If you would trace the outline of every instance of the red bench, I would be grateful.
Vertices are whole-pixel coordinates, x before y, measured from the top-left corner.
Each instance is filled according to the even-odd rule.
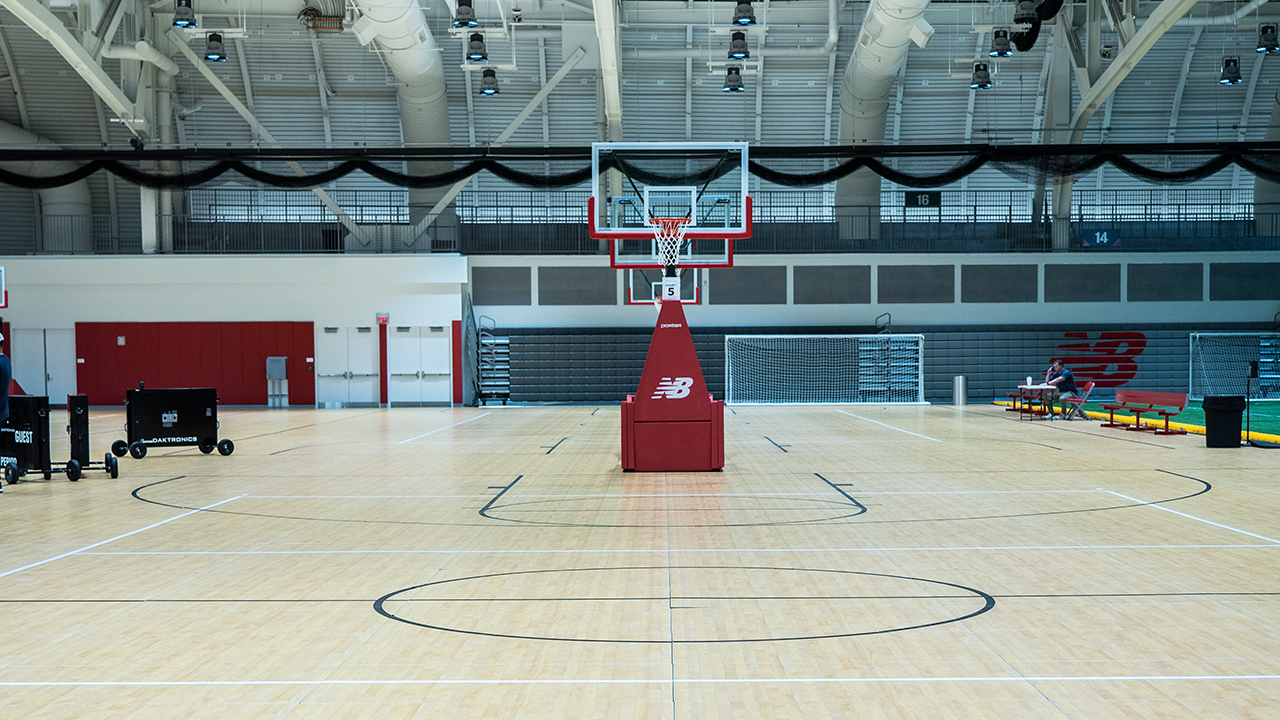
[[[1109,412],[1109,419],[1101,427],[1124,427],[1132,431],[1152,430],[1156,434],[1186,434],[1184,429],[1169,429],[1169,419],[1183,411],[1187,403],[1187,395],[1182,393],[1158,392],[1122,389],[1117,391],[1115,402],[1102,404],[1102,408]],[[1148,413],[1164,416],[1164,428],[1141,425],[1142,415]],[[1136,417],[1133,425],[1115,422],[1114,417],[1116,410],[1131,413]]]

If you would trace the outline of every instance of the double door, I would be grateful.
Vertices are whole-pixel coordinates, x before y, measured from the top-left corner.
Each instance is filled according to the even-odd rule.
[[[316,401],[318,407],[338,408],[347,407],[377,407],[379,403],[379,348],[377,328],[373,326],[337,327],[317,327],[315,347]]]
[[[388,399],[392,406],[448,405],[451,401],[452,395],[451,370],[451,341],[447,326],[390,326],[388,334]]]
[[[47,396],[53,406],[66,404],[66,396],[76,392],[75,330],[71,329],[13,329],[10,345],[14,378],[29,395]]]

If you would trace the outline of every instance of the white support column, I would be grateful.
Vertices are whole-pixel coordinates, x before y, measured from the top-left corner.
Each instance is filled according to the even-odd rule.
[[[620,50],[616,0],[593,0],[594,19],[599,43],[605,113],[608,141],[622,141],[622,115],[619,70],[620,70]]]

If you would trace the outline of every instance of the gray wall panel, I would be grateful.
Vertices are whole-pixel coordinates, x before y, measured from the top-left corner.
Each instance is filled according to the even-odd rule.
[[[1212,263],[1210,269],[1210,300],[1238,301],[1271,300],[1280,299],[1280,263]]]
[[[1127,292],[1127,300],[1131,302],[1154,301],[1200,301],[1203,297],[1203,263],[1157,264],[1142,264],[1130,263],[1128,267]]]
[[[794,296],[793,300],[794,304],[871,304],[871,267],[866,265],[852,266],[814,266],[796,265],[793,269]]]
[[[528,266],[521,267],[474,267],[471,272],[473,304],[478,306],[491,305],[531,305],[531,272]]]
[[[878,302],[884,304],[953,303],[955,298],[954,279],[954,265],[911,265],[893,266],[883,265],[878,267]]]
[[[716,305],[733,304],[787,304],[787,268],[783,266],[740,266],[726,269],[714,269],[710,271],[710,304]]]
[[[1120,278],[1121,266],[1117,264],[1060,264],[1056,265],[1046,264],[1044,272],[1044,302],[1119,302],[1121,298],[1120,293]]]
[[[1034,303],[1038,301],[1038,265],[963,265],[961,269],[961,303]]]
[[[617,291],[617,271],[609,267],[591,267],[574,266],[570,267],[542,267],[538,268],[539,305],[616,305],[618,296]]]

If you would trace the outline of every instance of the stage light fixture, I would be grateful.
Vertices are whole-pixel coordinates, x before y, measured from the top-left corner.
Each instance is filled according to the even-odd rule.
[[[197,21],[193,9],[192,0],[175,0],[175,4],[174,15],[172,23],[173,27],[184,28],[193,28],[197,27]]]
[[[465,28],[476,27],[478,24],[473,6],[472,0],[457,0],[457,6],[455,10],[452,26],[456,28]]]
[[[481,87],[478,93],[482,96],[491,96],[500,94],[495,70],[490,68],[485,68],[482,72]]]
[[[468,47],[467,59],[471,61],[484,61],[488,59],[487,52],[484,40],[484,35],[479,33],[474,33],[470,35]]]
[[[728,66],[722,91],[726,93],[741,93],[745,92],[741,75],[741,67]]]
[[[208,33],[206,40],[206,50],[204,55],[204,59],[209,62],[225,62],[227,59],[222,35],[218,33]]]
[[[1242,79],[1239,68],[1239,58],[1235,57],[1224,57],[1222,61],[1222,70],[1219,82],[1224,85],[1236,85],[1241,83]]]
[[[1273,53],[1280,52],[1280,41],[1278,41],[1276,25],[1262,25],[1259,29],[1259,36],[1256,50],[1260,53]]]
[[[1010,57],[1013,53],[1010,42],[1008,30],[1002,29],[994,29],[989,54],[990,57]]]
[[[1015,8],[1014,23],[1019,24],[1028,24],[1037,22],[1040,19],[1036,13],[1034,0],[1019,0]]]
[[[753,8],[750,2],[743,0],[739,0],[737,3],[733,20],[733,25],[748,26],[756,25],[756,20]]]
[[[970,86],[973,89],[988,89],[992,87],[988,66],[986,63],[975,63]]]
[[[729,59],[736,59],[740,60],[749,58],[749,51],[747,45],[745,33],[739,32],[733,32],[731,36],[731,41],[728,56]]]

